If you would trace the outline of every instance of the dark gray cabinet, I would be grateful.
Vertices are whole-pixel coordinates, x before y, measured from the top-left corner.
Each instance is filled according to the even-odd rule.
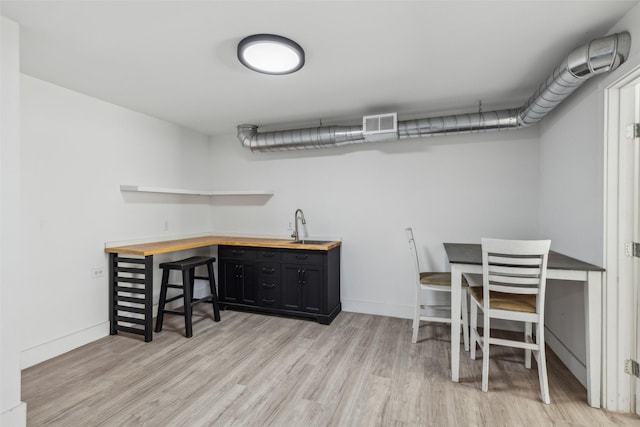
[[[219,246],[219,271],[220,303],[229,308],[244,309],[267,313],[312,318],[323,324],[329,324],[341,310],[340,295],[340,246],[326,251],[272,248]]]
[[[256,272],[257,268],[256,250],[252,248],[233,248],[220,255],[220,261],[218,265],[219,272],[219,299],[228,302],[242,304],[256,304],[259,300],[259,291]]]

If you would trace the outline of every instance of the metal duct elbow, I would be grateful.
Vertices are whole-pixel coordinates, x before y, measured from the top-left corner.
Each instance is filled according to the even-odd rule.
[[[528,127],[541,121],[544,117],[588,79],[599,74],[615,70],[627,59],[630,51],[631,37],[627,31],[592,40],[588,43],[573,50],[547,78],[521,108],[401,121],[397,122],[397,137],[401,139],[478,132],[496,131]],[[239,125],[238,130],[238,137],[243,146],[253,151],[276,151],[332,147],[365,142],[362,126],[332,126],[258,133],[258,127],[254,125]]]
[[[596,75],[614,70],[627,59],[630,48],[631,37],[628,31],[596,39],[573,50],[541,85],[523,106],[518,109],[518,127],[528,127],[540,121],[551,111],[587,80]]]

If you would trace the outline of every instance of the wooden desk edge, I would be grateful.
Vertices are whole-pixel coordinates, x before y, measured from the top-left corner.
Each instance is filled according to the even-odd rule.
[[[277,239],[223,236],[210,236],[204,237],[170,240],[113,247],[104,248],[106,253],[112,253],[145,256],[167,253],[210,246],[217,245],[240,246],[254,246],[274,248],[295,249],[327,251],[341,245],[341,241],[332,241],[325,244],[292,244],[291,240]]]

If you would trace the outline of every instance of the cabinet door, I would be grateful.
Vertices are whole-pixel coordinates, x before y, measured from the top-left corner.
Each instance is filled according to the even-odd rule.
[[[239,276],[238,278],[240,287],[242,291],[242,297],[241,302],[248,304],[257,304],[259,296],[258,285],[256,274],[256,264],[252,263],[244,262],[240,264]]]
[[[294,310],[301,310],[301,289],[302,271],[299,265],[293,264],[284,264],[282,271],[283,275],[282,286],[282,302],[283,308]]]
[[[222,302],[240,302],[242,296],[241,289],[238,285],[239,264],[237,260],[221,260],[219,268],[219,297]]]
[[[316,313],[321,313],[323,305],[323,296],[325,287],[322,278],[322,271],[321,267],[312,265],[301,266],[301,274],[302,278],[301,285],[301,307],[302,311]]]
[[[284,264],[283,269],[284,278],[283,281],[283,307],[288,309],[313,313],[321,313],[323,305],[323,294],[325,287],[323,283],[322,270],[321,266],[298,264]]]
[[[220,298],[222,302],[255,304],[258,297],[258,291],[255,271],[256,267],[255,263],[236,260],[221,260]]]

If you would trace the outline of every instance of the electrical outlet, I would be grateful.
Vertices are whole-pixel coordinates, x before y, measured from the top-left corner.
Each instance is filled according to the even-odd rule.
[[[168,220],[165,220],[164,223],[164,231],[169,231],[169,224]]]
[[[90,269],[90,275],[91,279],[94,279],[99,278],[104,276],[104,267],[96,267]]]
[[[640,364],[637,362],[633,360],[629,359],[625,360],[624,368],[624,372],[627,374],[635,376],[640,378]]]
[[[292,222],[288,222],[288,225],[287,230],[293,230],[293,226]]]

